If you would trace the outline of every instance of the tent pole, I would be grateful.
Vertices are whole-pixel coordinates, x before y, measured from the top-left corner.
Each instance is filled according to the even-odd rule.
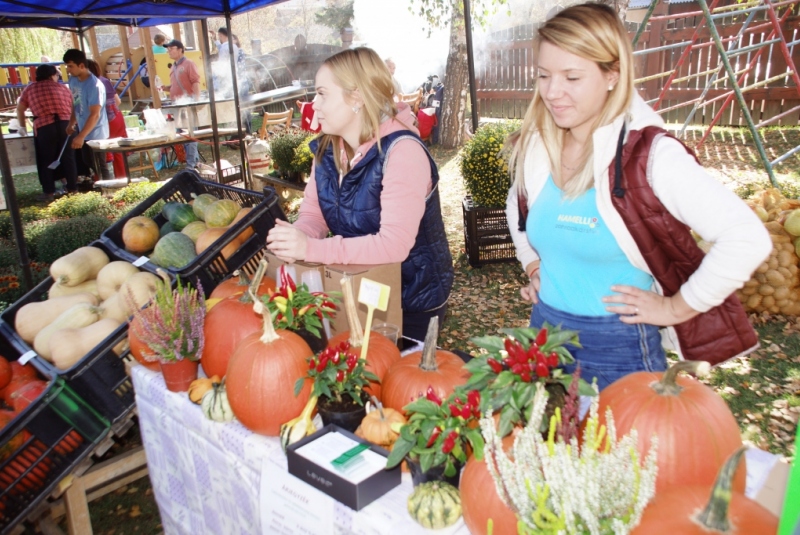
[[[145,56],[148,72],[148,76],[150,80],[150,92],[154,109],[160,109],[162,105],[159,93],[155,83],[156,69],[155,61],[152,46],[152,40],[149,27],[142,27],[140,30],[140,38],[141,44],[144,48]]]
[[[123,26],[118,26],[118,32],[125,62],[125,66],[123,72],[127,71],[128,67],[128,64],[132,65],[132,62],[130,48],[128,40],[128,35]],[[134,103],[133,88],[130,89],[132,90],[127,92],[128,101],[130,106],[133,107]],[[126,85],[131,84],[132,76],[129,72],[126,76]]]
[[[10,213],[12,226],[19,255],[19,265],[20,265],[26,290],[30,291],[33,287],[33,282],[27,250],[22,227],[22,223],[12,174],[4,137],[0,129],[0,170],[2,173],[2,180],[5,192],[7,205]]]
[[[212,125],[213,139],[213,152],[216,164],[218,180],[221,176],[221,158],[220,154],[218,126],[215,103],[215,96],[212,72],[210,58],[210,53],[208,41],[208,31],[207,18],[201,19],[201,30],[202,34],[198,36],[203,56],[207,89],[209,98],[209,105]]]
[[[84,31],[83,29],[79,29],[78,34],[79,36],[80,50],[84,52],[85,54],[85,46]]]
[[[246,150],[242,126],[242,121],[240,109],[240,102],[237,77],[236,58],[234,56],[233,34],[231,26],[231,19],[229,10],[226,10],[225,18],[228,35],[228,42],[229,60],[232,78],[232,85],[237,127],[241,165],[242,176],[244,180],[245,188],[250,187],[249,168],[246,154]]]
[[[73,49],[81,49],[81,45],[79,40],[78,31],[76,30],[70,32],[72,37]]]
[[[466,41],[469,84],[469,88],[471,104],[472,130],[473,134],[478,130],[478,108],[476,86],[472,32],[472,26],[470,4],[470,0],[463,0]]]

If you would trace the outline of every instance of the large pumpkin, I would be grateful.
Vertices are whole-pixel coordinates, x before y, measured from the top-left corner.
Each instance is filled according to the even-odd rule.
[[[256,306],[264,316],[263,331],[253,333],[240,342],[230,360],[226,377],[228,400],[235,416],[245,427],[257,433],[272,436],[279,436],[281,425],[300,415],[310,395],[311,383],[307,381],[299,395],[294,395],[294,382],[306,375],[307,367],[306,359],[313,353],[304,340],[293,332],[273,329],[270,314],[259,301]]]
[[[252,281],[243,270],[236,270],[230,277],[219,284],[212,292],[209,296],[209,300],[217,298],[221,299],[235,295],[240,295],[246,292]],[[257,295],[262,295],[276,288],[276,281],[269,277],[264,276],[261,283],[258,288]]]
[[[371,383],[365,390],[369,395],[373,395],[382,401],[382,387],[385,375],[391,366],[401,360],[401,355],[397,346],[384,336],[376,332],[370,332],[366,358],[367,363],[366,370],[375,374],[381,383]],[[341,280],[345,310],[350,330],[333,337],[328,341],[328,347],[337,347],[343,342],[349,342],[351,349],[360,355],[360,350],[363,344],[363,330],[358,315],[350,276],[346,276]]]
[[[658,471],[656,491],[660,492],[672,486],[701,485],[711,486],[725,460],[742,445],[738,424],[724,400],[711,389],[692,377],[678,376],[681,370],[705,375],[710,367],[704,362],[681,361],[664,372],[636,372],[617,380],[599,394],[600,423],[604,425],[607,408],[611,408],[618,437],[624,435],[634,428],[638,431],[638,447],[642,457],[649,451],[652,436],[658,436]],[[734,491],[745,492],[745,470],[741,470],[734,481]]]
[[[469,378],[469,374],[461,358],[450,352],[436,349],[438,334],[438,317],[434,316],[430,321],[422,351],[412,353],[401,359],[390,368],[384,377],[382,384],[383,395],[382,400],[384,405],[404,413],[403,408],[409,403],[424,395],[429,387],[433,389],[441,400],[452,394],[456,387],[465,384]]]
[[[201,364],[204,371],[208,377],[215,375],[222,377],[226,375],[230,358],[239,343],[250,334],[260,332],[262,327],[262,317],[253,310],[253,300],[250,293],[255,294],[260,286],[267,264],[262,260],[248,292],[228,297],[219,302],[207,311],[204,323],[204,338],[205,342]]]
[[[757,503],[739,492],[731,491],[733,477],[746,448],[741,447],[724,464],[715,483],[710,485],[677,486],[662,492],[657,492],[655,497],[645,510],[638,526],[632,531],[632,535],[706,535],[715,534],[738,535],[775,535],[778,530],[778,518]],[[746,472],[742,468],[739,473]]]
[[[138,315],[134,314],[129,324],[128,335],[128,340],[131,354],[135,360],[147,368],[153,371],[160,372],[160,363],[157,361],[149,361],[144,356],[145,353],[150,354],[154,353],[149,348],[136,333],[142,330],[141,322]]]

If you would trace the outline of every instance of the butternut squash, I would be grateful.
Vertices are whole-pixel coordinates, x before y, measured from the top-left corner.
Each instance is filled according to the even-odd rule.
[[[114,261],[104,266],[99,272],[97,276],[97,286],[100,299],[105,300],[117,292],[124,282],[133,275],[139,273],[139,269],[129,262],[123,261]]]
[[[95,279],[102,268],[109,263],[109,259],[105,252],[100,249],[95,247],[88,246],[77,249],[71,253],[60,258],[53,262],[50,267],[50,274],[57,283],[67,286],[75,286],[88,280]]]
[[[121,323],[126,322],[131,314],[131,311],[123,293],[117,292],[104,301],[99,305],[100,311],[100,317],[104,319],[112,319]]]
[[[15,329],[22,339],[29,344],[33,342],[37,334],[69,308],[80,303],[95,305],[99,302],[96,296],[86,292],[63,296],[55,297],[46,301],[30,303],[20,308],[15,317]]]
[[[62,329],[73,329],[86,327],[94,323],[100,319],[100,311],[99,307],[86,303],[78,303],[63,312],[54,320],[37,334],[33,342],[34,350],[41,356],[49,361],[51,360],[50,344],[50,340],[53,334]]]
[[[69,369],[109,336],[120,326],[121,322],[109,318],[105,318],[82,328],[71,328],[59,330],[51,335],[49,343],[51,360],[58,369]]]
[[[124,297],[126,306],[132,314],[130,299],[132,298],[137,309],[146,305],[156,293],[157,285],[160,280],[157,276],[148,272],[140,272],[128,278],[121,286],[118,293]]]
[[[52,285],[48,293],[49,300],[50,299],[57,297],[85,292],[90,293],[100,298],[96,280],[89,280],[72,287],[56,283]]]

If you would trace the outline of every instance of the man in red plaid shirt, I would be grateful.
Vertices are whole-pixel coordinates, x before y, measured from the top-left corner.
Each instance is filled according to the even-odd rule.
[[[60,166],[53,170],[49,169],[50,164],[57,159],[66,141],[69,137],[66,131],[72,112],[73,101],[71,91],[64,85],[59,83],[59,73],[53,65],[42,64],[36,69],[36,81],[24,89],[17,107],[17,114],[21,127],[19,131],[20,135],[26,135],[25,122],[25,110],[30,109],[34,117],[34,141],[38,174],[43,192],[37,199],[45,201],[52,200],[55,194],[55,181],[64,177],[67,181],[67,192],[71,193],[77,190],[77,176],[74,150],[70,148],[63,153]]]

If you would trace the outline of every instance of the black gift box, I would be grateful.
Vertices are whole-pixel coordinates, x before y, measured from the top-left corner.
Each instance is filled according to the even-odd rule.
[[[369,449],[384,457],[388,457],[388,451],[361,438],[333,424],[329,424],[313,434],[289,446],[286,451],[289,473],[351,508],[357,511],[363,508],[400,484],[401,480],[401,471],[399,466],[379,471],[357,484],[352,483],[338,474],[333,468],[323,467],[296,453],[297,449],[331,432],[337,432],[359,443],[369,445]]]

